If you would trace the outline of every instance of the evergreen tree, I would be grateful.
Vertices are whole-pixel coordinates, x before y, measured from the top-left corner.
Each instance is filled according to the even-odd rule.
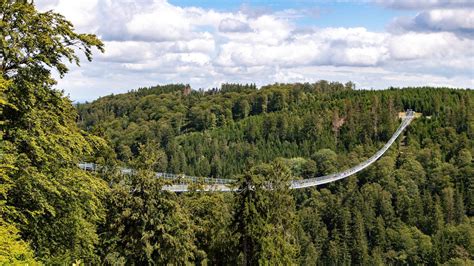
[[[365,230],[362,214],[358,211],[356,211],[352,227],[352,238],[353,236],[352,251],[353,263],[357,264],[364,265],[368,263],[368,247]]]
[[[232,257],[232,249],[235,245],[235,241],[231,234],[230,226],[232,209],[231,198],[229,194],[217,193],[205,193],[197,191],[183,195],[180,200],[181,205],[185,208],[189,210],[190,216],[193,222],[193,230],[196,236],[195,240],[195,244],[199,250],[194,260],[203,264],[208,263],[218,265],[228,264],[234,261]]]
[[[185,208],[181,208],[176,194],[163,190],[164,181],[156,178],[153,169],[157,162],[158,153],[155,145],[141,146],[139,156],[131,163],[136,171],[130,175],[121,177],[113,183],[110,194],[107,200],[107,218],[102,230],[102,256],[108,264],[137,264],[144,265],[167,264],[181,264],[191,261],[195,258],[196,248],[194,241],[195,236],[189,212]]]
[[[238,241],[238,250],[240,263],[247,265],[252,265],[266,263],[281,263],[288,264],[295,261],[298,250],[296,243],[296,222],[295,207],[293,199],[288,190],[289,182],[291,175],[288,169],[278,161],[270,165],[262,165],[255,167],[240,178],[238,185],[239,191],[235,196],[236,209],[233,220],[235,230],[234,234]]]

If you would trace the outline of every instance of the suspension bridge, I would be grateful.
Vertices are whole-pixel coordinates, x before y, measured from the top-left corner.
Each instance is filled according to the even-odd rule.
[[[379,159],[391,146],[399,136],[415,117],[415,112],[409,109],[406,112],[399,126],[387,143],[371,157],[357,165],[353,167],[340,172],[318,177],[298,180],[292,180],[290,186],[291,189],[299,189],[316,186],[333,182],[340,180],[355,174],[361,171],[369,166]],[[186,192],[191,190],[191,185],[196,184],[202,184],[197,191],[219,191],[223,192],[228,191],[236,191],[238,188],[234,185],[235,180],[231,179],[211,178],[205,178],[185,175],[181,174],[161,173],[156,173],[156,177],[166,179],[173,181],[173,184],[163,186],[164,191],[165,190],[176,192]],[[98,166],[92,163],[80,163],[79,167],[84,170],[93,171],[97,170]],[[129,174],[133,173],[134,169],[123,168],[121,170],[123,174]]]

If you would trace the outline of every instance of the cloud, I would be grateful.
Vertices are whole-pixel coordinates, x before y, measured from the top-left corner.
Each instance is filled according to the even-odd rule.
[[[218,56],[216,59],[217,64],[223,66],[256,66],[277,65],[283,67],[291,67],[297,65],[344,65],[363,66],[376,65],[385,59],[387,51],[383,44],[386,37],[385,34],[378,34],[369,32],[363,28],[327,28],[320,30],[315,30],[310,33],[299,33],[293,32],[290,38],[282,33],[282,41],[268,42],[252,38],[255,36],[247,36],[247,38],[240,38],[222,45]]]
[[[170,51],[177,52],[201,52],[211,54],[215,51],[215,41],[212,35],[208,34],[205,34],[199,37],[202,37],[199,39],[194,39],[187,41],[179,41],[173,42],[173,43],[170,47]]]
[[[395,35],[390,38],[389,45],[390,52],[393,60],[427,59],[429,58],[449,61],[449,59],[465,57],[467,59],[474,55],[472,48],[472,40],[458,38],[455,34],[443,32],[441,33],[417,33],[411,32],[400,35]]]
[[[39,8],[39,9],[44,11],[53,9],[57,12],[61,13],[68,19],[74,22],[74,25],[76,29],[82,32],[86,31],[96,33],[98,28],[96,24],[95,24],[97,16],[97,11],[96,7],[99,1],[100,0],[87,0],[75,1],[53,0],[41,1],[35,1]]]
[[[432,9],[434,10],[423,11],[419,13],[414,17],[410,18],[398,18],[388,27],[395,32],[411,31],[428,32],[453,32],[460,35],[473,38],[474,36],[474,9]]]
[[[384,6],[393,8],[402,9],[421,9],[442,8],[470,8],[474,7],[474,2],[470,0],[375,0],[374,2]]]
[[[157,55],[155,51],[160,51],[160,45],[155,44],[146,42],[130,41],[104,41],[105,49],[105,54],[97,54],[97,59],[101,61],[115,63],[126,63],[139,62],[143,60],[151,59]]]
[[[246,23],[239,20],[234,19],[230,18],[226,18],[221,21],[218,27],[219,31],[222,32],[250,32],[251,30],[250,26]]]
[[[176,7],[164,2],[159,1],[154,3],[148,10],[134,14],[131,18],[125,25],[126,32],[132,39],[148,41],[169,41],[184,40],[193,37],[192,30],[193,26],[188,18],[187,19],[185,10]]]

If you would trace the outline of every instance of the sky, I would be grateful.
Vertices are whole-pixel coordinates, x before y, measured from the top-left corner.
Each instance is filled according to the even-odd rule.
[[[89,62],[83,57],[80,67],[72,65],[68,74],[58,82],[57,88],[62,90],[74,101],[80,102],[93,100],[105,95],[123,93],[136,88],[173,83],[190,84],[193,89],[219,87],[224,82],[245,83],[255,83],[259,86],[276,83],[329,81],[354,82],[359,89],[384,89],[389,87],[420,86],[437,86],[474,88],[474,0],[363,0],[359,1],[299,0],[288,1],[276,0],[221,1],[197,0],[35,0],[39,11],[53,10],[62,14],[74,23],[77,33],[95,33],[105,43],[105,53],[95,52],[93,61]]]

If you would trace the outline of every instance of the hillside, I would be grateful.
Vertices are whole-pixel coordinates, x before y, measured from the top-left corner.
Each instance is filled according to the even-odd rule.
[[[188,95],[184,94],[185,85],[172,85],[142,89],[125,94],[104,97],[89,104],[81,104],[77,106],[80,115],[79,124],[84,130],[104,135],[112,144],[119,160],[125,163],[137,154],[139,145],[151,142],[167,154],[155,170],[159,171],[228,178],[243,171],[253,164],[270,161],[278,157],[292,158],[297,157],[309,158],[320,149],[330,149],[341,156],[351,152],[359,156],[368,155],[389,138],[398,125],[398,112],[410,108],[424,115],[410,130],[407,141],[414,145],[423,145],[431,139],[440,144],[447,162],[458,152],[435,133],[444,130],[452,130],[454,140],[464,137],[472,140],[472,123],[469,119],[473,91],[427,88],[412,88],[377,91],[366,91],[352,90],[351,84],[330,83],[322,81],[315,84],[279,84],[267,86],[259,90],[251,86],[226,84],[220,90],[194,91]]]
[[[144,88],[124,94],[104,97],[94,102],[77,105],[80,128],[100,135],[109,140],[121,165],[130,165],[145,147],[153,147],[155,156],[152,170],[193,175],[232,178],[241,178],[249,171],[256,174],[264,172],[261,178],[272,178],[267,170],[260,170],[262,163],[269,163],[278,169],[278,164],[288,168],[294,178],[307,178],[331,173],[354,165],[370,156],[387,141],[398,125],[398,113],[409,108],[421,113],[395,145],[375,164],[354,177],[323,187],[293,192],[288,204],[295,204],[294,225],[286,231],[296,239],[285,241],[293,262],[321,261],[329,264],[338,263],[432,263],[457,262],[474,258],[474,236],[472,216],[474,212],[474,170],[472,160],[474,144],[474,93],[469,90],[424,87],[372,91],[354,90],[352,84],[329,83],[322,81],[314,84],[276,84],[257,89],[252,85],[225,84],[221,89],[188,92],[185,85],[173,85]],[[205,247],[209,259],[216,263],[236,259],[224,254],[220,245],[216,250]],[[218,207],[216,215],[222,219],[230,219],[223,209]],[[212,230],[227,230],[219,224]],[[209,239],[217,237],[210,232]],[[290,253],[294,247],[299,253]],[[183,207],[190,203],[184,200]]]

